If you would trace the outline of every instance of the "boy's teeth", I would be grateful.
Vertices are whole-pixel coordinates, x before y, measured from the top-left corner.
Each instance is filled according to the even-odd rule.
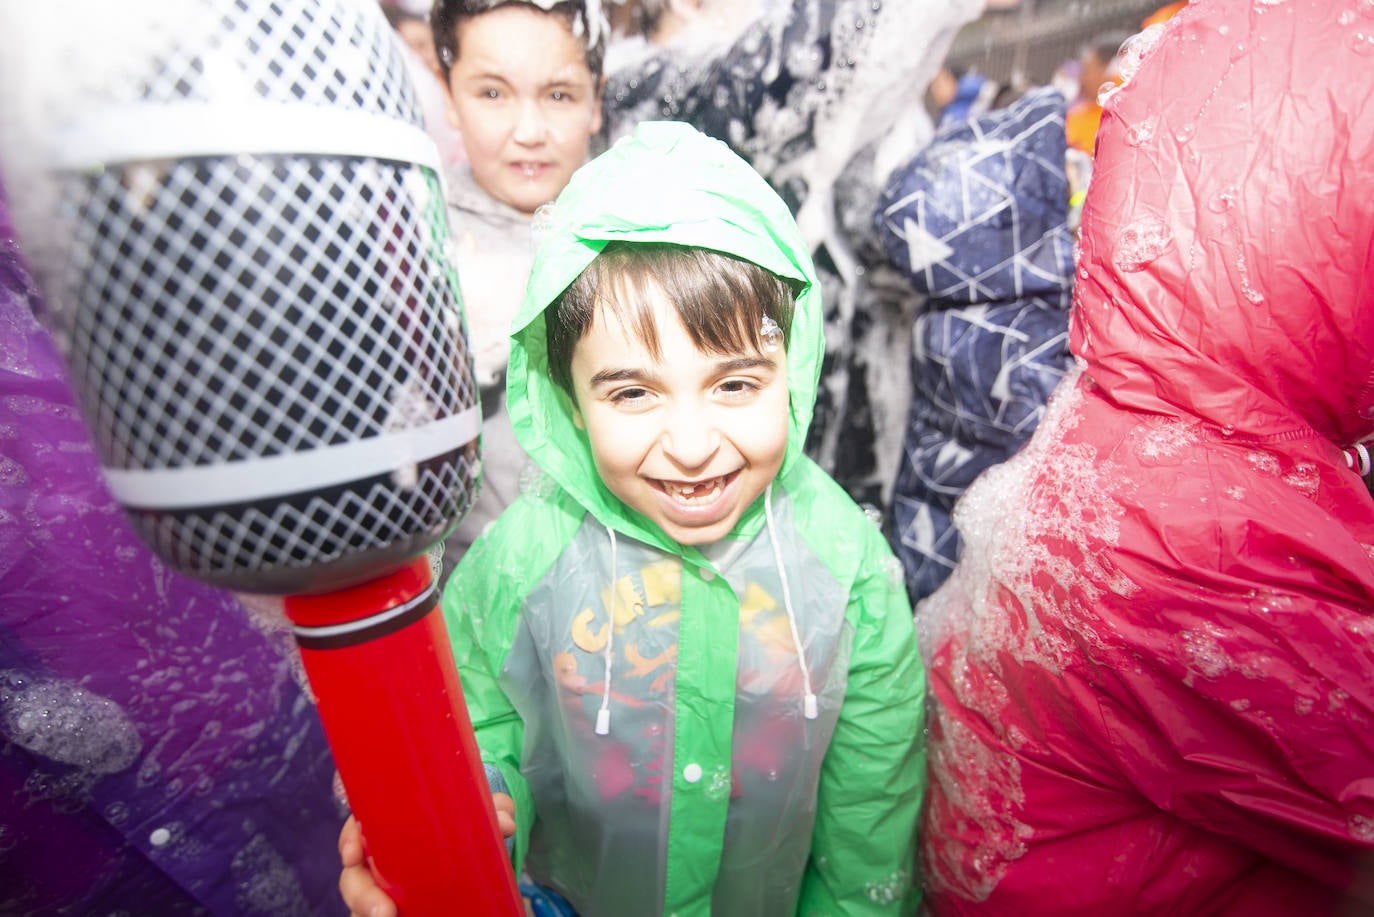
[[[665,492],[678,501],[686,503],[701,502],[712,498],[721,490],[722,478],[716,478],[709,481],[693,483],[683,483],[664,481],[663,485]]]

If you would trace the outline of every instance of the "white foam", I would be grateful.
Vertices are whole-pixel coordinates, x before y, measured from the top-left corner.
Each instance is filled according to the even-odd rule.
[[[132,765],[142,749],[142,742],[132,718],[114,701],[84,689],[74,681],[31,677],[17,670],[0,670],[0,730],[9,740],[31,752],[56,762],[74,767],[91,775],[106,775],[120,772]]]

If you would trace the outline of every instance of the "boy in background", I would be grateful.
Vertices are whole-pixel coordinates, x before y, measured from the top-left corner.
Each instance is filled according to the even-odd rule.
[[[445,541],[444,577],[475,538],[516,496],[526,457],[514,439],[504,407],[504,385],[510,323],[521,300],[533,253],[532,218],[538,207],[555,199],[573,172],[589,158],[591,138],[601,127],[601,72],[606,30],[597,5],[575,0],[542,5],[522,0],[437,0],[431,18],[439,60],[448,89],[450,124],[460,132],[468,161],[451,168],[446,177],[450,222],[456,245],[455,257],[483,406],[483,470],[480,496],[457,530]]]
[[[1096,136],[1102,115],[1102,108],[1098,97],[1103,86],[1109,83],[1118,84],[1122,81],[1116,64],[1118,51],[1130,34],[1111,32],[1097,36],[1081,49],[1080,58],[1079,94],[1069,107],[1066,117],[1066,136],[1069,147],[1080,151],[1091,157],[1094,152]]]
[[[484,763],[499,771],[498,818],[515,841],[515,866],[568,899],[581,917],[656,913],[688,915],[911,915],[920,899],[913,877],[915,826],[924,791],[924,679],[900,569],[880,530],[802,450],[821,368],[823,321],[818,280],[801,234],[782,199],[739,156],[682,123],[646,123],[576,175],[553,209],[513,337],[509,387],[515,431],[550,483],[522,495],[474,546],[447,585],[444,610]],[[356,823],[341,836],[343,896],[355,913],[385,914],[389,906],[363,865]]]

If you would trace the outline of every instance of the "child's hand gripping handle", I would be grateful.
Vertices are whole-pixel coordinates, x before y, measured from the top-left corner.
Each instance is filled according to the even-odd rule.
[[[320,714],[354,813],[364,827],[373,873],[405,917],[462,913],[495,917],[523,914],[512,868],[496,819],[427,560],[423,556],[397,572],[345,590],[286,598],[286,613],[293,623],[308,678],[319,699]]]

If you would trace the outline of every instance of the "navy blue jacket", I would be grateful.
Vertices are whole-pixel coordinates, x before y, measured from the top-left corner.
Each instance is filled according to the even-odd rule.
[[[1051,88],[1035,89],[1011,106],[944,129],[910,163],[894,172],[881,195],[875,219],[892,262],[927,299],[914,320],[911,366],[913,397],[893,499],[894,546],[902,560],[913,602],[931,594],[959,560],[959,537],[950,520],[954,503],[979,473],[1009,457],[1024,443],[1040,419],[1047,398],[1071,362],[1067,333],[1073,273],[1072,237],[1068,228],[1063,97]]]

